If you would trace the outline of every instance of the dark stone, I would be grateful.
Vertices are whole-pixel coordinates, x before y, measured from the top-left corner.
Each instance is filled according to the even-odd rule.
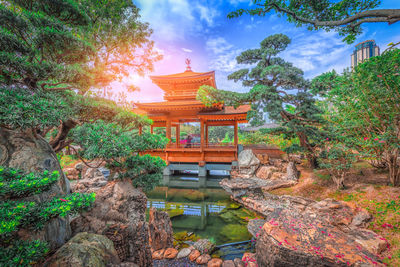
[[[129,259],[140,266],[151,266],[152,262],[149,241],[149,228],[145,218],[147,199],[143,192],[133,187],[131,181],[125,181],[122,180],[109,182],[104,186],[96,189],[96,200],[91,210],[74,219],[70,224],[74,233],[83,232],[83,231],[100,234],[104,234],[114,241],[116,249],[121,257],[121,260]],[[81,189],[91,191],[94,189],[86,186]],[[118,237],[111,237],[115,234]]]

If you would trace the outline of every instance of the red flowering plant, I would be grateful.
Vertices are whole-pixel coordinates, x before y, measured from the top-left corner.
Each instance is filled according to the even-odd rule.
[[[399,73],[400,57],[400,49],[394,49],[384,53],[380,56],[373,57],[356,67],[351,71],[346,71],[340,75],[335,72],[324,74],[316,78],[319,88],[329,104],[327,112],[327,118],[348,147],[358,152],[362,157],[370,162],[373,166],[387,169],[390,184],[400,187],[400,165],[397,159],[400,155],[400,77]]]
[[[357,156],[354,151],[342,143],[336,142],[326,142],[325,147],[320,154],[319,163],[320,167],[328,171],[338,190],[339,189],[345,189],[345,179],[354,163],[357,159]]]

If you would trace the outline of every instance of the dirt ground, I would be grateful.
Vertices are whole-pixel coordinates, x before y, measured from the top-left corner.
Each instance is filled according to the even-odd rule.
[[[301,164],[298,168],[301,172],[299,183],[294,187],[274,190],[272,193],[283,195],[283,194],[307,197],[318,201],[327,198],[331,198],[354,204],[369,211],[373,218],[368,228],[381,235],[388,240],[391,245],[388,250],[383,256],[383,261],[390,266],[400,266],[400,188],[395,188],[388,185],[387,172],[373,168],[366,162],[358,162],[347,177],[345,183],[346,189],[338,191],[328,173],[320,170],[312,170]]]

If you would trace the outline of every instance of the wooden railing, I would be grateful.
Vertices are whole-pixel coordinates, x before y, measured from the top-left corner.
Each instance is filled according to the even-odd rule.
[[[201,148],[201,143],[180,144],[175,143],[171,143],[167,144],[166,148],[188,148],[188,149],[193,148]],[[210,143],[204,144],[203,148],[219,148],[224,147],[229,148],[233,148],[235,147],[233,143],[224,143],[220,142],[222,143]]]

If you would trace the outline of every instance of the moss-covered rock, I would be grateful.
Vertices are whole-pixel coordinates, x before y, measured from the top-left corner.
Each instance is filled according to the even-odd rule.
[[[77,234],[57,251],[44,265],[47,267],[84,267],[88,266],[95,267],[104,267],[110,264],[116,264],[120,263],[120,260],[115,249],[112,241],[106,237],[102,235],[93,234],[85,232]]]

